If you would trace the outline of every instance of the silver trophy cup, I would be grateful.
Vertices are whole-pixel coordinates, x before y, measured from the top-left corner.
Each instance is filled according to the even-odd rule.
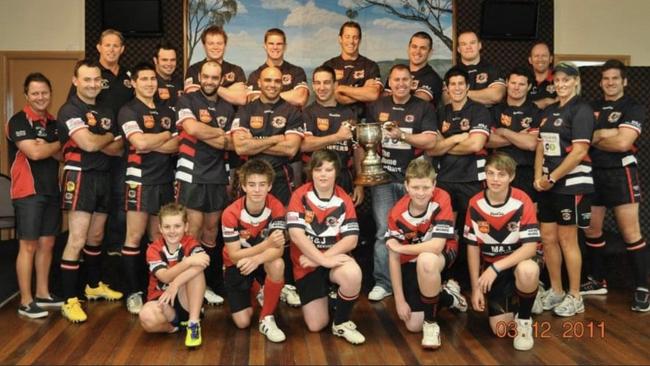
[[[372,186],[386,183],[390,181],[390,177],[382,168],[380,157],[376,152],[376,148],[382,139],[382,126],[378,123],[361,123],[356,126],[356,136],[357,142],[365,149],[365,155],[361,163],[361,171],[358,172],[354,183],[357,185],[368,186]]]

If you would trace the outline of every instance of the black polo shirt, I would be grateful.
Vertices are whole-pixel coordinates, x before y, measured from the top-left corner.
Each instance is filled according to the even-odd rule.
[[[503,77],[497,68],[481,58],[478,63],[473,65],[466,65],[460,62],[456,65],[466,71],[469,76],[469,80],[470,90],[481,90],[489,87],[495,84],[500,84],[505,86],[505,82]]]
[[[175,106],[178,99],[183,93],[183,82],[181,78],[177,77],[172,77],[172,79],[164,79],[161,75],[157,73],[156,75],[158,86],[157,91],[154,96],[154,101],[157,103],[161,103],[167,107],[173,109]]]
[[[533,133],[538,131],[541,115],[541,111],[535,104],[527,100],[520,106],[512,106],[507,104],[507,102],[503,102],[493,107],[492,111],[495,128],[504,128],[512,131],[518,133],[524,130]],[[531,167],[534,165],[535,155],[535,151],[526,151],[521,149],[514,145],[510,145],[496,149],[507,154],[515,160],[518,166],[526,166]]]
[[[339,130],[343,121],[352,121],[356,122],[358,117],[353,108],[349,106],[338,104],[336,106],[326,107],[315,101],[303,110],[303,116],[305,128],[304,135],[309,136],[322,137],[334,134]],[[334,151],[338,156],[343,167],[349,168],[353,167],[353,142],[349,140],[347,141],[340,141],[324,148]],[[309,157],[312,153],[306,153],[305,156]]]
[[[539,82],[533,79],[533,84],[528,94],[528,99],[534,102],[541,99],[550,98],[556,98],[557,96],[553,82],[553,76],[551,71],[549,70],[547,77],[543,81]]]
[[[288,91],[299,88],[305,88],[308,90],[306,75],[303,68],[297,66],[285,61],[278,67],[282,74],[282,92]],[[259,91],[258,81],[262,71],[269,66],[265,63],[259,67],[248,76],[248,86],[255,91]]]
[[[228,62],[224,60],[220,63],[222,69],[221,74],[221,87],[228,87],[235,83],[239,82],[246,83],[246,77],[243,69],[239,66]],[[202,60],[190,66],[187,70],[184,82],[184,88],[193,87],[200,87],[199,80],[200,69],[207,60]]]
[[[118,74],[116,75],[111,71],[100,64],[99,64],[101,72],[101,86],[102,90],[96,99],[96,105],[101,105],[110,108],[114,115],[117,115],[121,107],[134,97],[134,92],[131,84],[130,73],[125,67],[121,66],[119,68]],[[76,94],[76,88],[73,84],[69,92],[68,98]]]
[[[441,99],[443,82],[442,80],[435,70],[428,64],[414,72],[411,72],[412,76],[411,89],[412,93],[421,92],[425,93],[432,98],[431,102],[434,106],[438,104]],[[385,85],[385,91],[390,92],[389,83],[387,78]]]

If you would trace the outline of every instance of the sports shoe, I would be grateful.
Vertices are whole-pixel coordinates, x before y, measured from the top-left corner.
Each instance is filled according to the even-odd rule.
[[[301,305],[301,302],[295,286],[287,284],[285,284],[282,289],[281,292],[280,300],[284,302],[288,305],[293,307],[297,307]]]
[[[525,351],[532,349],[534,344],[534,339],[532,333],[532,318],[528,319],[519,319],[518,316],[515,318],[516,330],[516,334],[513,341],[513,345],[516,350]]]
[[[361,344],[365,342],[365,337],[356,329],[356,325],[352,321],[348,321],[338,325],[332,324],[332,333],[337,336],[345,338],[349,343],[354,344]]]
[[[554,308],[560,304],[563,300],[565,297],[565,293],[557,294],[551,289],[550,289],[545,292],[544,298],[543,296],[542,301],[542,306],[543,310],[550,310]]]
[[[129,295],[126,300],[126,304],[128,312],[135,315],[139,314],[143,306],[143,293],[141,292],[137,292]]]
[[[648,291],[640,290],[635,290],[633,299],[633,303],[630,310],[641,312],[646,312],[650,311],[650,295]]]
[[[392,292],[389,292],[382,287],[377,285],[375,285],[369,293],[367,298],[371,301],[380,301],[384,299],[384,298],[392,295]]]
[[[600,281],[596,280],[591,276],[587,276],[587,281],[580,285],[580,295],[604,295],[608,293],[607,283],[605,279]]]
[[[69,298],[61,307],[61,311],[63,316],[67,319],[73,323],[83,322],[87,320],[87,316],[82,308],[78,298],[74,297],[75,298]]]
[[[441,346],[440,329],[437,322],[431,323],[424,321],[422,330],[423,332],[423,337],[421,343],[422,347],[426,349],[437,349]]]
[[[55,295],[49,294],[47,298],[43,298],[37,297],[34,299],[36,303],[36,305],[42,308],[53,308],[57,309],[61,307],[64,303],[63,299],[62,299]]]
[[[196,347],[200,346],[202,342],[201,329],[200,323],[190,322],[187,327],[186,330],[185,347]]]
[[[273,315],[268,315],[262,319],[259,323],[259,329],[260,333],[264,334],[269,341],[276,343],[283,342],[287,338],[282,330],[278,328]]]
[[[123,297],[122,293],[111,289],[108,285],[100,281],[97,287],[93,288],[86,284],[85,291],[85,295],[87,299],[91,300],[104,299],[110,301],[119,300]]]
[[[46,317],[49,315],[48,311],[42,308],[36,303],[33,300],[30,304],[26,305],[20,305],[18,309],[19,314],[27,317],[32,319],[36,319]]]
[[[559,316],[566,317],[573,316],[578,313],[582,313],[585,311],[584,304],[582,297],[576,298],[571,294],[567,294],[562,302],[554,308],[554,313]]]
[[[205,293],[204,294],[204,298],[206,302],[210,305],[222,305],[224,302],[224,298],[221,296],[217,294],[210,288],[206,287]]]
[[[450,279],[445,284],[443,287],[443,291],[445,291],[453,297],[453,302],[450,306],[451,309],[455,309],[461,312],[466,312],[468,307],[467,301],[466,301],[465,297],[461,294],[461,290],[459,285],[457,281]]]
[[[534,314],[540,314],[544,311],[542,302],[544,297],[546,296],[547,291],[544,290],[544,288],[541,283],[540,283],[531,311]]]

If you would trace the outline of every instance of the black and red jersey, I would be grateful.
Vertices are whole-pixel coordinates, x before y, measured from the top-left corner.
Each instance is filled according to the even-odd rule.
[[[527,100],[520,106],[508,105],[506,101],[492,107],[492,112],[495,128],[504,128],[519,133],[525,130],[529,133],[536,133],[538,132],[541,115],[541,111],[535,104]],[[515,160],[518,166],[527,166],[531,167],[534,165],[535,151],[526,151],[521,149],[514,145],[510,145],[496,149],[497,150],[506,153]]]
[[[644,107],[628,96],[624,96],[615,101],[598,100],[592,104],[596,121],[596,125],[595,129],[628,128],[634,131],[640,136],[642,129],[642,125],[645,120],[646,116]],[[637,165],[636,152],[638,151],[638,147],[635,143],[630,150],[625,152],[613,152],[600,150],[596,147],[592,147],[589,153],[594,167],[601,168],[611,168],[622,167],[630,165]]]
[[[216,101],[212,101],[206,98],[200,90],[199,92],[185,94],[179,98],[176,108],[177,117],[176,126],[179,132],[180,141],[176,175],[176,179],[185,182],[203,184],[228,184],[228,175],[226,171],[225,151],[211,146],[184,131],[182,125],[185,120],[192,119],[202,123],[228,131],[235,114],[233,105],[220,98]]]
[[[295,89],[302,88],[309,90],[307,83],[306,75],[304,69],[290,63],[285,60],[280,66],[277,66],[280,70],[282,74],[282,86],[281,91],[283,92]],[[259,78],[263,70],[269,66],[265,63],[259,67],[249,75],[247,83],[251,90],[258,91],[260,90],[258,83]]]
[[[539,139],[543,144],[544,150],[543,173],[547,175],[557,168],[571,151],[573,143],[583,143],[590,144],[595,123],[593,109],[578,96],[575,96],[563,106],[558,102],[548,106],[544,111],[539,130]],[[588,154],[575,168],[554,184],[552,191],[556,193],[567,194],[580,194],[593,192],[593,179],[591,173],[591,161]]]
[[[239,109],[232,125],[232,132],[239,130],[244,130],[250,132],[253,137],[261,139],[277,135],[295,134],[302,138],[304,130],[303,117],[299,108],[279,98],[277,102],[273,104],[267,104],[258,99],[240,108]],[[287,156],[278,156],[262,153],[252,156],[248,158],[258,157],[263,159],[270,163],[276,171],[289,164],[290,160]]]
[[[451,199],[448,193],[440,188],[436,187],[428,204],[426,209],[422,214],[415,216],[411,214],[409,207],[411,200],[408,194],[402,197],[389,212],[387,225],[389,229],[385,237],[394,239],[403,245],[420,244],[435,238],[453,239],[455,237],[454,232],[454,219],[451,204]],[[403,263],[417,260],[417,255],[408,255],[400,254],[400,262]],[[447,241],[446,246],[454,245],[455,241]],[[448,248],[456,251],[458,248]]]
[[[404,133],[415,134],[430,134],[432,139],[436,136],[438,127],[436,114],[433,105],[416,97],[410,97],[406,103],[402,104],[395,103],[392,96],[385,96],[368,105],[366,116],[368,121],[383,123],[389,121],[394,122]],[[389,174],[394,182],[402,182],[405,178],[405,171],[410,161],[422,154],[421,150],[415,148],[406,142],[390,138],[386,135],[386,131],[382,129],[383,137],[381,144],[381,160],[383,169]]]
[[[124,67],[120,66],[117,75],[99,63],[99,67],[101,72],[101,86],[102,90],[96,99],[96,105],[100,105],[109,108],[115,116],[118,114],[120,108],[134,97],[134,91],[131,82],[130,72]],[[68,99],[77,94],[76,86],[72,85],[69,92]]]
[[[411,93],[422,92],[428,95],[432,98],[431,102],[435,107],[441,99],[443,81],[434,69],[428,64],[427,64],[416,71],[411,71],[412,78],[411,85]],[[391,92],[387,78],[385,85],[385,91]]]
[[[162,104],[169,108],[174,109],[177,102],[178,97],[183,96],[183,83],[182,79],[178,77],[174,77],[171,79],[167,79],[163,78],[160,74],[156,73],[157,83],[157,91],[154,96],[154,102]]]
[[[10,196],[12,200],[35,195],[59,196],[58,177],[59,162],[52,157],[39,160],[30,160],[25,153],[18,149],[17,143],[21,141],[41,139],[49,143],[55,142],[59,139],[57,127],[57,122],[53,116],[48,113],[43,117],[33,111],[28,104],[19,112],[12,116],[5,126],[5,133],[8,143],[8,160],[10,168],[11,182]]]
[[[466,71],[469,76],[469,84],[470,90],[481,90],[489,87],[493,85],[500,84],[505,86],[505,82],[503,77],[497,68],[482,59],[476,64],[470,65],[466,65],[459,61],[456,66]]]
[[[158,299],[169,285],[159,280],[155,275],[158,270],[171,268],[182,261],[184,257],[188,257],[196,253],[204,252],[204,250],[194,238],[186,234],[181,240],[180,244],[176,250],[172,252],[166,244],[164,238],[161,237],[149,244],[146,254],[146,259],[150,274],[148,287],[147,300],[150,301]]]
[[[305,129],[304,134],[308,136],[322,137],[334,134],[338,131],[344,121],[357,122],[358,118],[357,114],[354,109],[346,105],[338,104],[330,107],[324,106],[315,101],[303,110],[303,117]],[[353,154],[354,146],[351,140],[347,141],[340,141],[334,144],[329,145],[324,148],[336,152],[341,162],[343,167],[353,168]],[[305,153],[302,158],[305,162],[309,160],[311,153]]]
[[[440,131],[444,138],[463,133],[480,133],[489,137],[490,131],[493,124],[491,115],[486,107],[468,98],[466,102],[460,110],[454,111],[451,104],[446,105],[441,111],[439,118],[440,122]],[[485,148],[474,154],[460,155],[445,154],[439,158],[439,169],[438,180],[445,182],[475,182],[485,180],[485,164],[487,155],[487,151]]]
[[[246,83],[246,77],[243,69],[239,66],[228,62],[223,59],[220,64],[222,69],[221,72],[221,87],[228,87],[235,83],[239,82]],[[184,82],[184,88],[193,87],[200,87],[199,80],[200,69],[207,60],[202,60],[190,66],[187,70]]]
[[[173,164],[174,160],[171,154],[166,154],[154,151],[139,154],[129,142],[129,137],[137,133],[159,133],[167,131],[176,136],[175,119],[175,113],[168,107],[160,103],[155,103],[155,108],[150,108],[137,98],[134,99],[121,108],[118,117],[118,123],[125,138],[125,145],[128,152],[125,182],[131,184],[141,184],[148,185],[169,183],[173,181]]]
[[[287,211],[287,229],[296,228],[304,230],[305,234],[313,243],[317,249],[324,251],[330,248],[347,235],[359,235],[359,227],[353,202],[347,193],[340,186],[335,186],[333,195],[328,199],[318,197],[312,182],[308,182],[293,192]],[[300,266],[299,258],[302,253],[295,244],[291,242],[291,257],[294,264],[295,279],[299,279],[315,268],[304,268]]]
[[[335,72],[336,81],[341,85],[359,87],[364,86],[367,80],[374,80],[381,86],[380,70],[377,63],[369,59],[364,56],[360,55],[354,60],[345,60],[339,55],[324,62],[323,65],[331,67]]]
[[[224,264],[226,267],[234,265],[228,255],[227,246],[235,244],[239,245],[243,248],[249,248],[258,244],[265,240],[273,230],[286,230],[286,212],[283,204],[276,198],[272,195],[268,193],[264,208],[260,213],[256,214],[249,212],[246,206],[246,197],[244,196],[238,199],[226,208],[223,212],[221,220],[223,237],[225,245],[223,251]]]
[[[108,171],[110,166],[110,157],[101,151],[89,152],[82,150],[74,141],[71,136],[80,130],[86,128],[92,133],[98,135],[102,135],[108,133],[112,133],[116,139],[121,138],[118,127],[111,110],[102,106],[86,104],[75,93],[60,109],[58,115],[58,126],[59,138],[62,145],[65,170],[90,171]]]
[[[528,196],[521,190],[511,187],[505,203],[497,205],[490,203],[485,191],[479,192],[470,199],[465,221],[464,234],[468,245],[479,246],[483,261],[493,263],[509,255],[524,244],[529,243],[539,243],[541,239],[540,230],[536,215],[536,207]]]
[[[540,82],[533,80],[532,86],[528,93],[527,99],[533,102],[541,99],[550,98],[556,98],[557,96],[554,85],[553,80],[553,76],[552,71],[549,70],[546,78]]]

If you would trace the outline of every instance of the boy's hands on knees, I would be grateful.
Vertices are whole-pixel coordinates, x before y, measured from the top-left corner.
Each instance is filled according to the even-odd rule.
[[[472,292],[472,305],[474,310],[479,312],[483,312],[485,308],[485,298],[483,293],[478,289],[474,289]]]

